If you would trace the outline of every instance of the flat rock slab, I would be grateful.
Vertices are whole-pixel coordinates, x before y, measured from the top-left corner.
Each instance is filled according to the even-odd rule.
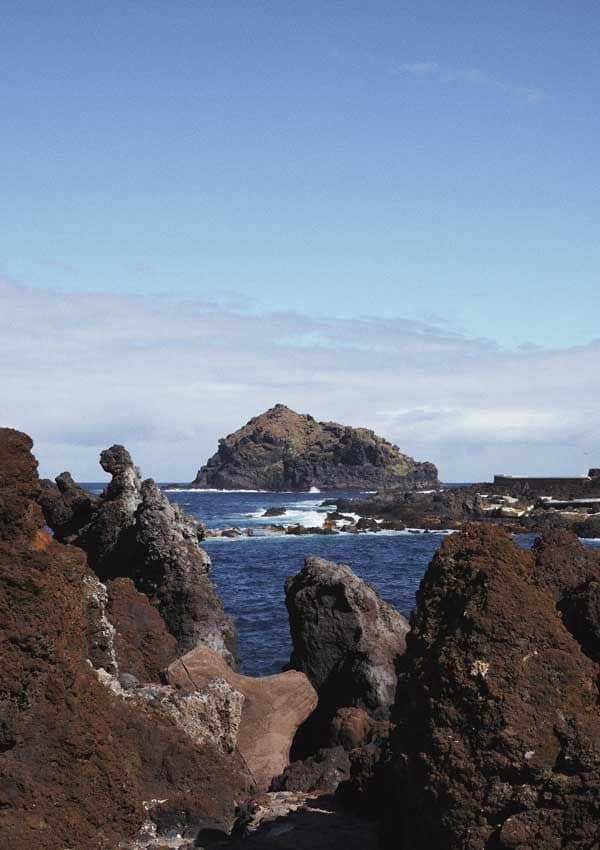
[[[289,763],[290,748],[297,729],[317,707],[317,694],[304,673],[292,671],[261,678],[254,678],[235,673],[220,655],[207,648],[202,647],[193,650],[169,666],[166,676],[169,684],[186,691],[205,689],[209,681],[219,678],[225,679],[233,688],[244,695],[244,701],[236,748],[244,759],[257,784],[258,789],[267,789],[274,777],[282,773]]]

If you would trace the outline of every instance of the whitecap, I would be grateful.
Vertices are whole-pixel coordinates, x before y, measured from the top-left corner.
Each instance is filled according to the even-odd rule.
[[[245,490],[241,489],[237,490],[210,488],[189,488],[171,487],[161,488],[166,492],[199,493],[197,494],[210,493],[265,493],[270,491],[262,490]]]

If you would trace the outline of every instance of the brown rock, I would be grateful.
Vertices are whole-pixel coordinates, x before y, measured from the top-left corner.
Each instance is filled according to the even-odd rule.
[[[221,677],[244,696],[244,701],[237,745],[259,788],[267,789],[273,778],[281,773],[288,764],[291,744],[298,727],[316,707],[317,696],[305,675],[296,671],[260,678],[247,677],[232,671],[219,655],[205,648],[197,648],[176,661],[167,669],[167,679],[170,684],[187,691],[202,688],[213,679]]]
[[[194,829],[215,825],[227,828],[232,822],[235,803],[246,795],[252,784],[238,755],[227,756],[210,746],[195,746],[172,721],[115,696],[99,679],[89,662],[87,635],[88,603],[83,583],[94,578],[80,549],[58,543],[43,531],[44,518],[34,500],[40,490],[28,436],[0,428],[0,691],[0,845],[11,850],[114,850],[122,841],[126,848],[146,818],[143,801],[167,799],[162,812],[182,806],[182,797]]]
[[[272,782],[271,791],[300,791],[309,792],[318,791],[330,793],[334,793],[341,782],[348,779],[350,775],[350,758],[342,746],[320,749],[315,755],[301,761],[292,762],[281,775]]]
[[[331,741],[333,745],[340,745],[348,751],[360,746],[367,742],[370,738],[376,723],[363,708],[346,707],[338,710],[332,720],[331,733]]]
[[[389,813],[386,845],[397,850],[481,850],[499,846],[570,850],[592,847],[598,840],[598,814],[600,810],[600,717],[598,709],[598,665],[583,653],[580,643],[567,629],[556,601],[568,597],[570,584],[600,573],[600,561],[571,538],[551,538],[531,552],[519,548],[500,528],[480,525],[448,538],[434,558],[422,582],[412,620],[396,709],[398,728],[393,738],[394,770],[386,785],[396,784],[396,794]]]
[[[115,649],[120,672],[134,675],[141,683],[159,681],[160,672],[177,657],[177,641],[167,630],[165,623],[155,607],[151,605],[146,595],[138,591],[131,580],[122,578],[107,581],[108,598],[106,612],[108,619],[115,629]]]

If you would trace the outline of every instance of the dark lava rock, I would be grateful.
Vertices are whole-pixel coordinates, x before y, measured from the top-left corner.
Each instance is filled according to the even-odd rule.
[[[315,755],[303,760],[294,762],[288,766],[281,776],[275,779],[271,786],[271,791],[324,791],[328,793],[334,793],[341,782],[350,779],[350,759],[345,749],[340,746],[328,748],[322,748]]]
[[[377,518],[385,520],[378,528],[385,529],[389,528],[401,530],[406,527],[435,529],[455,528],[466,522],[493,518],[490,514],[482,512],[479,495],[470,488],[456,488],[428,492],[393,490],[375,494],[364,499],[342,499],[337,502],[339,510],[357,513],[366,518]]]
[[[390,731],[390,725],[389,721],[376,720],[363,709],[352,707],[343,707],[336,712],[331,723],[330,738],[332,746],[342,746],[345,750],[350,751],[376,741],[381,741],[389,737]]]
[[[210,746],[195,744],[169,719],[118,696],[103,684],[88,660],[89,588],[99,585],[81,549],[61,544],[44,530],[44,518],[37,503],[40,487],[29,437],[9,429],[0,430],[0,718],[0,845],[13,850],[80,850],[110,850],[133,847],[133,839],[148,816],[143,802],[166,799],[165,810],[185,806],[197,823],[228,828],[233,820],[234,802],[248,793],[250,780],[238,755],[227,756]]]
[[[379,523],[375,519],[367,517],[361,517],[356,523],[356,530],[365,532],[367,531],[376,532],[380,530]]]
[[[263,517],[277,517],[285,515],[287,513],[287,509],[284,507],[270,507],[263,512]]]
[[[600,514],[596,514],[577,524],[575,528],[575,531],[578,536],[584,538],[600,538]]]
[[[572,536],[560,531],[531,551],[523,551],[498,527],[475,525],[447,539],[433,560],[421,584],[411,622],[395,713],[398,726],[393,738],[393,769],[385,784],[395,792],[387,807],[386,846],[405,850],[489,850],[509,847],[524,850],[580,850],[597,846],[599,838],[600,792],[600,719],[598,707],[598,668],[587,645],[595,626],[595,584],[600,575],[600,556],[583,548]],[[569,605],[588,612],[582,618],[568,615]],[[589,588],[589,599],[581,606],[580,587]],[[576,629],[585,620],[584,635]]]
[[[182,513],[150,479],[144,481],[124,446],[115,445],[101,453],[102,468],[113,476],[100,498],[89,500],[86,514],[82,506],[81,488],[55,486],[46,481],[41,502],[47,522],[58,538],[67,540],[85,551],[90,565],[103,582],[118,578],[130,578],[137,589],[146,594],[162,615],[170,633],[176,638],[179,652],[183,653],[203,644],[222,654],[232,664],[236,656],[236,632],[234,622],[225,615],[222,604],[209,577],[210,558],[197,544],[203,530],[194,519]],[[73,520],[73,505],[76,499],[79,507],[75,527]]]
[[[319,558],[308,557],[301,572],[286,580],[286,604],[288,609],[293,647],[290,666],[307,674],[319,696],[318,708],[299,733],[296,752],[303,755],[312,753],[318,746],[326,745],[330,739],[332,718],[340,707],[359,707],[379,718],[385,718],[394,700],[399,661],[404,651],[408,624],[405,618],[381,598],[373,587],[360,579],[346,566],[329,563]]]
[[[298,524],[285,527],[285,534],[297,536],[314,535],[330,535],[338,533],[337,529],[329,526],[320,527],[320,526],[309,527]]]
[[[420,463],[401,453],[398,448],[368,429],[345,426],[330,422],[317,422],[312,416],[295,413],[281,403],[252,419],[242,428],[219,441],[218,451],[198,473],[192,485],[199,488],[245,489],[305,491],[311,488],[358,490],[398,487],[410,489],[438,486],[437,469],[432,463]]]
[[[337,791],[338,796],[346,808],[354,812],[380,817],[384,802],[387,798],[387,790],[385,785],[386,773],[386,761],[384,757],[384,748],[386,741],[354,748],[349,754],[350,768],[348,778],[339,784]]]
[[[351,801],[351,807],[361,807],[365,810],[371,810],[371,788],[375,785],[373,777],[381,772],[379,766],[382,745],[387,742],[390,732],[390,721],[376,721],[362,708],[346,707],[338,710],[332,720],[328,736],[328,746],[320,749],[313,755],[293,762],[272,784],[272,791],[323,791],[332,794],[342,783],[344,799]]]
[[[55,478],[55,483],[45,479],[41,481],[41,492],[39,500],[48,524],[55,532],[56,536],[61,540],[65,542],[79,534],[83,526],[87,524],[92,508],[98,502],[97,498],[75,483],[70,473],[64,472]]]

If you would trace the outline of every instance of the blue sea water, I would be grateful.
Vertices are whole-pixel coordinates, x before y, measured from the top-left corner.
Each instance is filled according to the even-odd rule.
[[[169,490],[166,495],[186,512],[201,520],[210,528],[253,528],[256,537],[209,538],[202,544],[212,559],[212,576],[226,609],[236,619],[242,668],[247,674],[258,676],[279,672],[290,656],[291,645],[284,590],[285,578],[301,570],[305,556],[314,555],[348,565],[360,576],[375,586],[383,598],[408,617],[414,604],[415,593],[428,564],[444,538],[442,534],[415,532],[384,532],[361,534],[283,536],[269,534],[265,528],[270,523],[321,525],[326,513],[334,508],[321,506],[323,499],[339,498],[358,494],[338,493],[269,493]],[[279,518],[265,518],[261,516],[267,507],[286,507],[286,515]],[[517,540],[523,546],[531,545],[534,535],[522,535]],[[97,493],[102,488],[98,485],[87,485]]]
[[[436,534],[381,532],[374,534],[322,536],[314,535],[300,537],[272,535],[265,531],[270,523],[299,524],[309,526],[322,525],[325,515],[333,507],[320,507],[324,498],[337,498],[357,494],[339,493],[243,493],[199,491],[171,491],[166,494],[185,511],[204,521],[209,528],[252,528],[257,536],[234,538],[209,538],[202,544],[212,559],[212,576],[228,612],[235,617],[238,628],[240,654],[243,670],[250,675],[263,675],[278,672],[289,659],[291,646],[284,590],[285,578],[300,571],[305,557],[315,555],[337,562],[348,564],[356,573],[373,584],[384,598],[408,616],[414,603],[414,595],[424,571],[441,541],[441,536]],[[261,516],[267,507],[286,507],[287,513],[281,518],[265,518]]]

